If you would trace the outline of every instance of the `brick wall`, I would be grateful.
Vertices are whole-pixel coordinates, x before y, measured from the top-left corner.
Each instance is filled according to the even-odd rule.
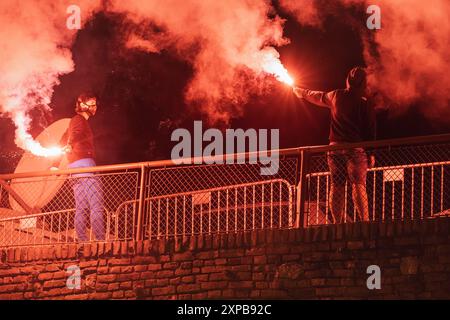
[[[0,299],[137,299],[145,298],[156,299],[238,299],[243,298],[266,299],[367,298],[371,299],[450,298],[450,218],[441,218],[425,221],[360,224],[317,227],[303,230],[277,230],[235,234],[191,237],[185,240],[101,243],[8,249],[0,249]],[[381,290],[369,290],[365,283],[370,275],[366,273],[368,265],[378,265],[381,269]],[[65,285],[68,278],[67,267],[77,265],[81,270],[81,288],[71,290]]]

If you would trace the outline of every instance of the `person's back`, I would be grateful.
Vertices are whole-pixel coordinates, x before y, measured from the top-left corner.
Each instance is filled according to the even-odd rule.
[[[374,125],[374,116],[368,105],[367,100],[358,93],[347,88],[348,89],[339,89],[333,92],[332,91],[333,96],[331,110],[330,136],[329,137],[330,143],[348,143],[365,141],[374,139],[375,130]]]

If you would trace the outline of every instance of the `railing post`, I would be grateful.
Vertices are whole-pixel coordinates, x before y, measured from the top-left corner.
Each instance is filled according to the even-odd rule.
[[[306,176],[308,172],[309,160],[310,155],[306,150],[302,149],[299,155],[299,163],[297,191],[296,218],[296,228],[305,227],[305,212],[304,207],[306,196],[307,191],[306,184]]]
[[[136,240],[138,241],[142,239],[142,219],[144,203],[144,197],[145,179],[145,175],[146,169],[145,165],[141,165],[140,183],[139,198],[138,210],[137,223],[137,228],[136,233],[137,235]]]

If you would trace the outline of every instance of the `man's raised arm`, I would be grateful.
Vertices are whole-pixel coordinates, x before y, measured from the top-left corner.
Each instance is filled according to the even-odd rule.
[[[335,93],[334,91],[329,92],[317,91],[310,90],[297,87],[294,87],[293,90],[294,94],[299,98],[304,99],[309,102],[315,105],[322,107],[331,108],[332,106],[333,101]]]

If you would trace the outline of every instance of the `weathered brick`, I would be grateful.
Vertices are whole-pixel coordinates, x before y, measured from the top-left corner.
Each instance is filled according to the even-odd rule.
[[[228,282],[226,281],[211,281],[209,282],[205,282],[200,284],[201,289],[204,290],[212,290],[223,289],[227,288],[228,284]]]
[[[14,293],[0,294],[0,300],[21,300],[25,298],[26,300],[26,298],[23,293],[17,292],[19,293]]]
[[[189,293],[193,292],[198,291],[201,289],[200,284],[181,284],[183,285],[179,285],[176,290],[177,290],[177,293]]]
[[[169,283],[169,279],[167,278],[163,278],[165,279],[156,279],[156,286],[159,287],[167,286]]]
[[[126,274],[118,274],[117,277],[117,281],[134,281],[139,279],[140,278],[140,274],[138,273],[128,273]]]
[[[202,260],[194,260],[192,263],[193,267],[200,267],[204,266],[204,261]]]
[[[111,298],[112,297],[112,293],[110,292],[95,292],[97,293],[93,293],[89,294],[89,299],[102,300],[106,300]]]
[[[364,242],[362,241],[348,241],[347,244],[347,248],[350,250],[356,250],[363,249],[364,247]]]
[[[243,249],[230,249],[228,250],[222,250],[219,252],[219,256],[222,258],[227,258],[240,257],[244,256],[245,252],[245,250]]]
[[[131,263],[131,259],[129,258],[123,258],[119,259],[110,259],[108,262],[109,265],[112,266],[125,266],[130,264]]]
[[[231,267],[232,272],[233,271],[239,272],[238,271],[244,272],[253,270],[251,265],[234,265],[233,266],[229,266],[227,267],[228,271]]]
[[[221,290],[211,290],[213,291],[208,291],[207,295],[208,299],[217,299],[221,298]]]
[[[125,298],[132,299],[136,298],[136,293],[132,290],[127,290],[124,292]]]
[[[69,275],[70,274],[65,271],[60,271],[53,273],[53,279],[64,279],[68,277]]]
[[[158,288],[154,288],[151,290],[151,294],[154,296],[162,295],[166,295],[175,294],[176,290],[175,286],[168,286],[166,287]]]
[[[47,280],[53,279],[53,273],[40,273],[38,276],[38,280],[46,281]]]
[[[217,266],[206,266],[201,268],[201,273],[213,273],[217,271],[218,271],[218,270]]]
[[[135,265],[134,268],[134,272],[142,272],[147,270],[147,266],[145,265]]]
[[[112,298],[115,299],[120,299],[124,298],[124,291],[116,291],[112,293]]]
[[[298,254],[286,254],[288,255],[283,255],[282,257],[282,261],[285,262],[296,261],[300,259],[300,255]]]
[[[226,275],[222,272],[218,272],[220,273],[212,273],[209,275],[209,279],[210,281],[225,280],[227,279]]]
[[[253,282],[251,281],[230,281],[229,284],[229,288],[233,288],[231,289],[238,288],[253,288]]]
[[[133,272],[133,266],[129,265],[125,266],[122,266],[121,269],[121,273],[129,273]]]
[[[50,281],[46,281],[44,284],[44,289],[51,288],[59,288],[66,287],[66,281],[64,280],[52,280]]]
[[[140,279],[151,279],[155,277],[155,272],[151,271],[146,271],[148,272],[142,272],[140,275]]]
[[[109,291],[108,288],[109,288],[109,284],[105,283],[96,283],[95,290],[98,292],[104,292]]]
[[[195,259],[202,260],[213,259],[218,257],[219,255],[220,254],[216,251],[208,251],[204,252],[199,252],[195,254]]]
[[[260,248],[256,247],[254,248],[248,249],[245,251],[245,255],[248,256],[256,255],[257,256],[264,256],[266,252],[266,248],[264,247]]]
[[[90,261],[83,261],[78,264],[81,269],[93,267],[97,267],[98,263],[98,261],[96,260],[92,260]]]
[[[179,265],[179,263],[177,262],[167,262],[169,263],[164,263],[162,267],[164,269],[172,269],[170,270],[176,269]]]
[[[260,256],[256,256],[253,258],[254,264],[258,264],[256,265],[262,264],[266,264],[267,262],[267,257],[264,255]]]
[[[200,300],[207,299],[208,295],[206,292],[202,292],[198,293],[192,294],[192,300]]]
[[[194,260],[194,258],[192,252],[188,251],[183,253],[178,253],[174,254],[173,259],[173,261],[190,261]]]
[[[0,293],[13,292],[16,290],[17,286],[16,284],[13,284],[9,285],[4,285],[0,286]]]
[[[119,284],[119,288],[122,289],[131,289],[132,287],[132,282],[130,281],[126,282],[122,282]]]
[[[291,249],[287,246],[277,246],[275,247],[271,247],[266,249],[266,254],[268,255],[272,255],[274,254],[279,255],[288,254],[290,250]]]
[[[191,269],[193,265],[192,262],[183,262],[180,264],[180,268],[183,269]]]
[[[276,298],[279,299],[283,298],[287,298],[288,296],[286,292],[282,290],[268,289],[262,289],[264,290],[260,290],[260,297],[264,299],[272,299]]]
[[[100,282],[108,283],[113,282],[117,279],[117,275],[113,274],[110,274],[106,275],[98,275],[97,277],[97,281]]]
[[[108,291],[114,291],[119,290],[119,283],[108,283]]]
[[[207,274],[199,274],[195,276],[195,282],[197,283],[201,282],[205,282],[208,281],[209,277],[209,275]]]
[[[72,295],[69,295],[65,296],[65,299],[68,300],[87,300],[89,296],[88,294],[76,294]]]
[[[147,270],[150,271],[157,271],[162,269],[162,265],[160,264],[150,264],[147,266]]]
[[[172,277],[174,275],[174,271],[170,270],[162,270],[164,271],[160,271],[156,272],[155,277],[157,278],[161,278]]]
[[[181,278],[181,282],[186,283],[193,283],[195,279],[194,276],[185,276]]]

